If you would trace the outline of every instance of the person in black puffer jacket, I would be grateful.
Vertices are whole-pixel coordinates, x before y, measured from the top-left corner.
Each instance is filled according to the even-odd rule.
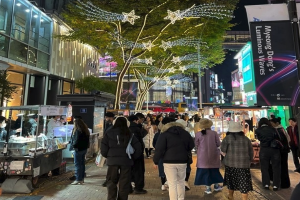
[[[163,158],[164,168],[169,187],[169,198],[172,200],[177,199],[179,200],[184,199],[185,193],[185,180],[187,164],[189,159],[189,154],[195,145],[190,133],[188,133],[183,125],[177,122],[171,122],[164,125],[161,131],[162,133],[159,137],[155,147],[156,151],[153,160],[156,166],[158,164],[160,159]]]
[[[262,181],[263,185],[265,189],[269,189],[270,183],[269,168],[270,162],[272,162],[273,176],[273,191],[277,191],[280,186],[281,176],[281,157],[280,150],[276,148],[272,148],[271,146],[271,142],[275,139],[280,139],[276,137],[276,131],[272,126],[267,118],[261,118],[258,125],[258,129],[256,131],[257,136],[259,141],[260,141],[260,151],[259,155],[261,167]]]
[[[132,182],[136,183],[135,184],[135,189],[134,187],[135,194],[143,194],[147,193],[147,191],[143,189],[145,184],[144,180],[145,174],[144,176],[145,170],[145,166],[143,154],[141,154],[141,156],[135,160],[133,165],[132,168]],[[132,133],[133,133],[140,143],[141,145],[141,150],[143,153],[144,149],[145,145],[144,146],[143,138],[148,134],[147,130],[142,127],[141,129],[139,125],[138,124],[138,117],[134,115],[130,115],[132,116],[129,116],[129,120],[130,124],[129,128],[131,132]]]
[[[128,128],[130,124],[125,117],[117,117],[113,122],[113,127],[107,131],[101,143],[101,154],[107,159],[107,163],[108,167],[106,181],[107,179],[108,200],[127,200],[131,189],[130,185],[131,181],[131,168],[134,162],[134,160],[140,157],[142,153],[141,149],[142,149],[141,145],[137,138],[132,134]],[[132,137],[131,145],[135,150],[134,154],[131,157],[134,159],[130,159],[126,152],[126,149],[131,137]]]
[[[83,121],[82,119],[75,119],[74,122],[74,128],[71,136],[70,147],[70,151],[74,150],[75,175],[76,179],[72,184],[71,182],[72,185],[83,184],[84,180],[85,166],[85,157],[87,150],[89,146],[89,141],[90,133],[87,126]]]

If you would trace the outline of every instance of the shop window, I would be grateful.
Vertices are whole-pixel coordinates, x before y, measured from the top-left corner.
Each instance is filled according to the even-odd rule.
[[[11,21],[12,9],[12,5],[13,1],[9,0],[4,0],[0,1],[0,32],[9,35],[10,33]]]
[[[2,35],[0,35],[0,56],[7,57],[8,51],[9,42],[9,38]]]
[[[75,88],[74,93],[75,94],[81,94],[81,89],[77,88]]]
[[[8,73],[7,71],[7,80],[14,84],[20,85],[23,86],[24,82],[24,75],[19,73],[9,71]]]
[[[13,23],[11,36],[18,40],[22,41],[23,42],[28,43],[28,37],[29,27],[29,23],[31,14],[31,8],[30,4],[22,0],[16,0],[15,2],[13,19]]]
[[[11,82],[11,85],[16,86],[17,86],[17,90],[16,93],[13,94],[11,99],[9,99],[6,103],[7,106],[19,106],[23,104],[23,97],[24,79],[24,74],[22,74],[14,72],[8,71],[7,74],[7,80]]]
[[[48,70],[49,60],[49,55],[44,53],[40,51],[38,51],[37,62],[37,67],[45,70]]]
[[[64,81],[63,84],[63,94],[71,94],[71,90],[72,92],[71,88],[72,84],[69,82]]]
[[[9,58],[23,63],[27,63],[27,52],[28,46],[15,40],[12,40],[11,38],[10,47]]]

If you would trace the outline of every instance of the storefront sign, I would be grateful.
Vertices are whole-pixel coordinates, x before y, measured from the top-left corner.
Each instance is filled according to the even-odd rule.
[[[263,106],[278,105],[293,106],[300,103],[299,95],[300,91],[300,87],[298,83],[297,68],[297,63],[295,54],[293,37],[292,32],[292,27],[290,21],[270,21],[266,22],[254,22],[250,23],[253,54],[255,79],[257,96],[257,105]]]
[[[44,116],[57,116],[66,115],[66,109],[65,107],[53,106],[42,106],[41,109],[41,115]]]

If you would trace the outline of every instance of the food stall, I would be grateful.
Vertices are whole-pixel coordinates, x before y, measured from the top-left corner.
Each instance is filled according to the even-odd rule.
[[[247,107],[239,106],[222,106],[218,107],[220,108],[223,114],[229,112],[231,113],[230,118],[229,120],[223,121],[222,119],[222,129],[223,131],[223,126],[227,126],[230,120],[231,121],[241,122],[241,125],[243,125],[243,129],[246,136],[251,140],[253,148],[254,153],[254,157],[252,163],[255,164],[259,163],[259,155],[260,147],[259,142],[256,138],[255,131],[257,122],[259,121],[258,118],[265,117],[267,117],[267,111],[270,107],[252,106]],[[258,113],[265,113],[266,116],[258,115]],[[223,136],[222,137],[226,136],[226,132],[222,132]]]
[[[6,135],[5,139],[0,138],[0,147],[1,151],[0,158],[0,173],[6,175],[6,178],[2,185],[4,187],[12,183],[17,184],[16,181],[11,181],[10,179],[18,180],[20,178],[25,178],[35,184],[37,181],[39,176],[61,167],[62,161],[62,150],[66,147],[62,138],[47,138],[45,133],[47,116],[66,115],[67,108],[63,106],[43,106],[35,105],[33,106],[0,107],[0,109],[7,117]],[[15,114],[17,111],[20,118],[20,123],[21,130],[18,134],[11,135],[12,129],[16,127],[12,125],[13,120],[12,116],[13,110]],[[31,125],[30,129],[25,128],[27,124]]]

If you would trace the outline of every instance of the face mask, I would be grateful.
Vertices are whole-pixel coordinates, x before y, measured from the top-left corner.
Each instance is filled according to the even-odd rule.
[[[2,124],[1,123],[1,128],[5,128],[6,127],[6,123]]]

